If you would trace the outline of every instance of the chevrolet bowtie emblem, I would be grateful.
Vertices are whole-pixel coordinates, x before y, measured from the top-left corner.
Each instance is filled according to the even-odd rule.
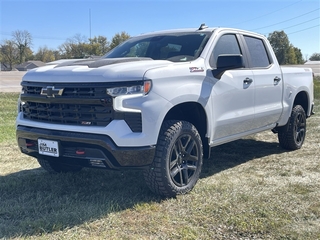
[[[60,96],[63,94],[64,88],[56,88],[53,86],[49,86],[42,88],[41,93],[41,95],[44,95],[48,97],[49,98],[57,96],[57,95]]]

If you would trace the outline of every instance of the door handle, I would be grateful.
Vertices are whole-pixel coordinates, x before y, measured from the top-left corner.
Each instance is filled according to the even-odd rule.
[[[274,84],[276,85],[281,81],[281,77],[280,79],[277,75],[274,79]]]
[[[252,83],[254,81],[250,78],[246,78],[243,82],[244,82],[244,84],[248,85]]]

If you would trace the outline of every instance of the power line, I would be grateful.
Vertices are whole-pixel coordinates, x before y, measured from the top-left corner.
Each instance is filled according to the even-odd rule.
[[[34,39],[38,39],[53,40],[66,40],[66,38],[61,38],[55,37],[45,36],[33,35],[32,38]],[[0,35],[5,36],[12,36],[12,33],[6,32],[0,32]]]
[[[303,16],[307,15],[311,13],[319,10],[320,8],[318,8],[316,9],[311,11],[295,17],[293,18],[291,18],[287,20],[283,21],[270,25],[267,26],[254,29],[250,30],[252,31],[261,30],[259,29],[267,28],[272,26],[279,25],[279,24],[287,22]]]
[[[287,5],[287,6],[271,12],[264,15],[259,16],[255,18],[247,20],[246,21],[234,24],[230,24],[233,25],[239,25],[245,23],[250,22],[257,19],[273,14],[282,10],[290,7],[302,1],[303,0],[299,0],[299,1],[293,3],[289,5]]]
[[[38,39],[53,40],[65,40],[68,38],[60,38],[56,37],[44,36],[38,36],[36,35],[32,38]]]
[[[320,24],[307,28],[297,31],[286,34],[288,35],[300,32],[308,30],[313,28],[318,27],[320,26]]]
[[[283,30],[286,29],[298,26],[304,24],[308,22],[310,22],[314,20],[319,19],[320,17],[316,17],[318,18],[314,18],[310,20],[304,21],[306,22],[302,22],[298,24],[297,24],[284,28],[282,28]]]
[[[290,26],[289,27],[281,28],[281,30],[283,30],[295,27],[301,25],[305,24],[305,23],[313,21],[320,18],[320,17],[316,17],[318,18],[315,18],[302,22],[301,23]],[[268,35],[268,33],[264,33],[263,35]],[[300,29],[299,31],[297,32],[300,32]],[[303,30],[301,30],[301,31],[305,31]]]

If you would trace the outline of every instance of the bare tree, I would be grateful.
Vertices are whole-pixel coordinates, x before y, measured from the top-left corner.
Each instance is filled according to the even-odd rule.
[[[66,42],[59,46],[59,50],[64,58],[84,58],[87,54],[88,50],[87,49],[89,45],[88,43],[87,45],[87,39],[86,37],[79,34],[77,34],[72,37],[73,38],[68,38],[66,41]]]
[[[27,31],[26,30],[22,31],[23,30],[17,30],[12,33],[13,41],[15,44],[19,51],[19,63],[23,63],[24,62],[27,55],[31,51],[30,47],[32,46],[32,38],[31,34]]]

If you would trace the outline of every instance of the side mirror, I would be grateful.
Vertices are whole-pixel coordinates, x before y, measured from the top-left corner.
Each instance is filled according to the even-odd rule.
[[[225,71],[240,68],[244,68],[243,56],[239,54],[235,55],[229,55],[225,54],[227,55],[219,55],[217,61],[217,68],[212,71],[215,78],[221,79],[221,78]]]

